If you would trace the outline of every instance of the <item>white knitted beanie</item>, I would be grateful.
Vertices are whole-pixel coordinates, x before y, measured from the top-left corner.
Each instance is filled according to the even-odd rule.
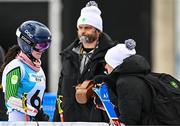
[[[130,39],[129,39],[125,41],[125,44],[117,44],[117,45],[113,47],[108,50],[105,56],[105,59],[106,63],[110,65],[113,69],[119,65],[123,63],[123,60],[132,55],[135,55],[136,54],[135,45],[136,47],[136,42],[134,40]]]
[[[85,5],[87,6],[81,9],[81,13],[79,19],[77,21],[77,27],[80,25],[85,24],[90,25],[96,28],[102,32],[103,30],[103,25],[101,16],[101,12],[99,8],[98,7],[97,3],[95,1],[91,1],[89,2]]]

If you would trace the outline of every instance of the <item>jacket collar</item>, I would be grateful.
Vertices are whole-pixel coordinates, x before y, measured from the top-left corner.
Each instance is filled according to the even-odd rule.
[[[108,48],[109,48],[115,45],[116,43],[112,41],[112,39],[107,34],[103,32],[104,33],[101,33],[99,40],[99,44],[98,44],[96,49],[95,50],[93,55],[95,56],[92,56],[93,58],[94,59],[104,56]],[[71,44],[60,53],[60,55],[66,54],[68,52],[73,50],[73,48],[77,48],[81,46],[81,43],[80,43],[78,38],[77,38],[71,43],[73,44]]]

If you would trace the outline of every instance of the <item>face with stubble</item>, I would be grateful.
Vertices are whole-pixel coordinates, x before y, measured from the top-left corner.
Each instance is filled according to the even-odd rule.
[[[78,31],[78,35],[80,42],[85,43],[92,43],[96,41],[97,39],[98,41],[99,36],[99,32],[93,27],[89,25],[79,25],[78,29],[77,33]]]

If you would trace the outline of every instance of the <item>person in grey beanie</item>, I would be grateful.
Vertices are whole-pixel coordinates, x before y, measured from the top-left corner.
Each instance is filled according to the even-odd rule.
[[[94,99],[90,99],[87,103],[83,104],[78,103],[75,98],[75,92],[76,92],[75,88],[79,83],[83,83],[86,80],[92,80],[95,75],[99,75],[104,74],[105,70],[104,68],[105,62],[104,57],[107,50],[115,45],[115,43],[107,34],[103,32],[103,23],[101,15],[101,11],[98,7],[97,3],[93,1],[89,1],[86,5],[81,11],[80,16],[77,21],[77,34],[78,38],[74,42],[61,52],[62,60],[62,68],[59,80],[58,87],[57,96],[62,95],[62,106],[57,104],[56,105],[56,109],[54,115],[53,121],[77,122],[87,122],[91,121],[98,122],[104,122],[105,118],[102,112],[94,107],[93,100]],[[60,120],[60,116],[58,108],[61,106],[63,112],[64,120]]]

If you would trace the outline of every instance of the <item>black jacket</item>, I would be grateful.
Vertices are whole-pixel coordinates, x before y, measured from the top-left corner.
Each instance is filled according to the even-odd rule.
[[[120,121],[127,125],[134,124],[132,125],[144,124],[144,122],[148,117],[148,113],[150,113],[151,109],[151,95],[150,91],[148,87],[144,82],[143,80],[137,77],[133,76],[133,74],[140,75],[145,75],[150,72],[150,67],[147,61],[141,56],[137,55],[133,55],[125,59],[123,63],[115,68],[109,76],[109,80],[110,78],[111,82],[109,82],[108,87],[113,90],[116,94],[118,98],[117,102],[119,111],[120,113]]]
[[[8,121],[7,109],[5,103],[4,93],[0,88],[0,100],[1,98],[0,105],[0,121]]]
[[[74,50],[72,49],[79,46],[79,41],[78,39],[76,40],[61,53],[62,59],[62,67],[61,74],[59,80],[58,90],[57,95],[61,95],[63,96],[62,101],[62,108],[64,112],[64,120],[67,121],[102,121],[102,119],[101,114],[99,110],[95,111],[93,111],[94,109],[92,100],[89,100],[87,104],[82,105],[77,103],[75,99],[75,86],[79,83],[81,83],[86,80],[92,80],[95,75],[104,74],[104,68],[105,62],[104,57],[108,49],[115,45],[115,44],[110,38],[110,37],[103,33],[102,33],[99,40],[98,48],[96,48],[88,63],[86,65],[81,75],[80,72],[80,55],[71,50]],[[53,121],[60,121],[59,115],[57,109],[57,103],[56,105],[56,109],[54,113],[54,116]],[[91,120],[91,115],[94,116],[98,116],[94,118],[96,119]]]

